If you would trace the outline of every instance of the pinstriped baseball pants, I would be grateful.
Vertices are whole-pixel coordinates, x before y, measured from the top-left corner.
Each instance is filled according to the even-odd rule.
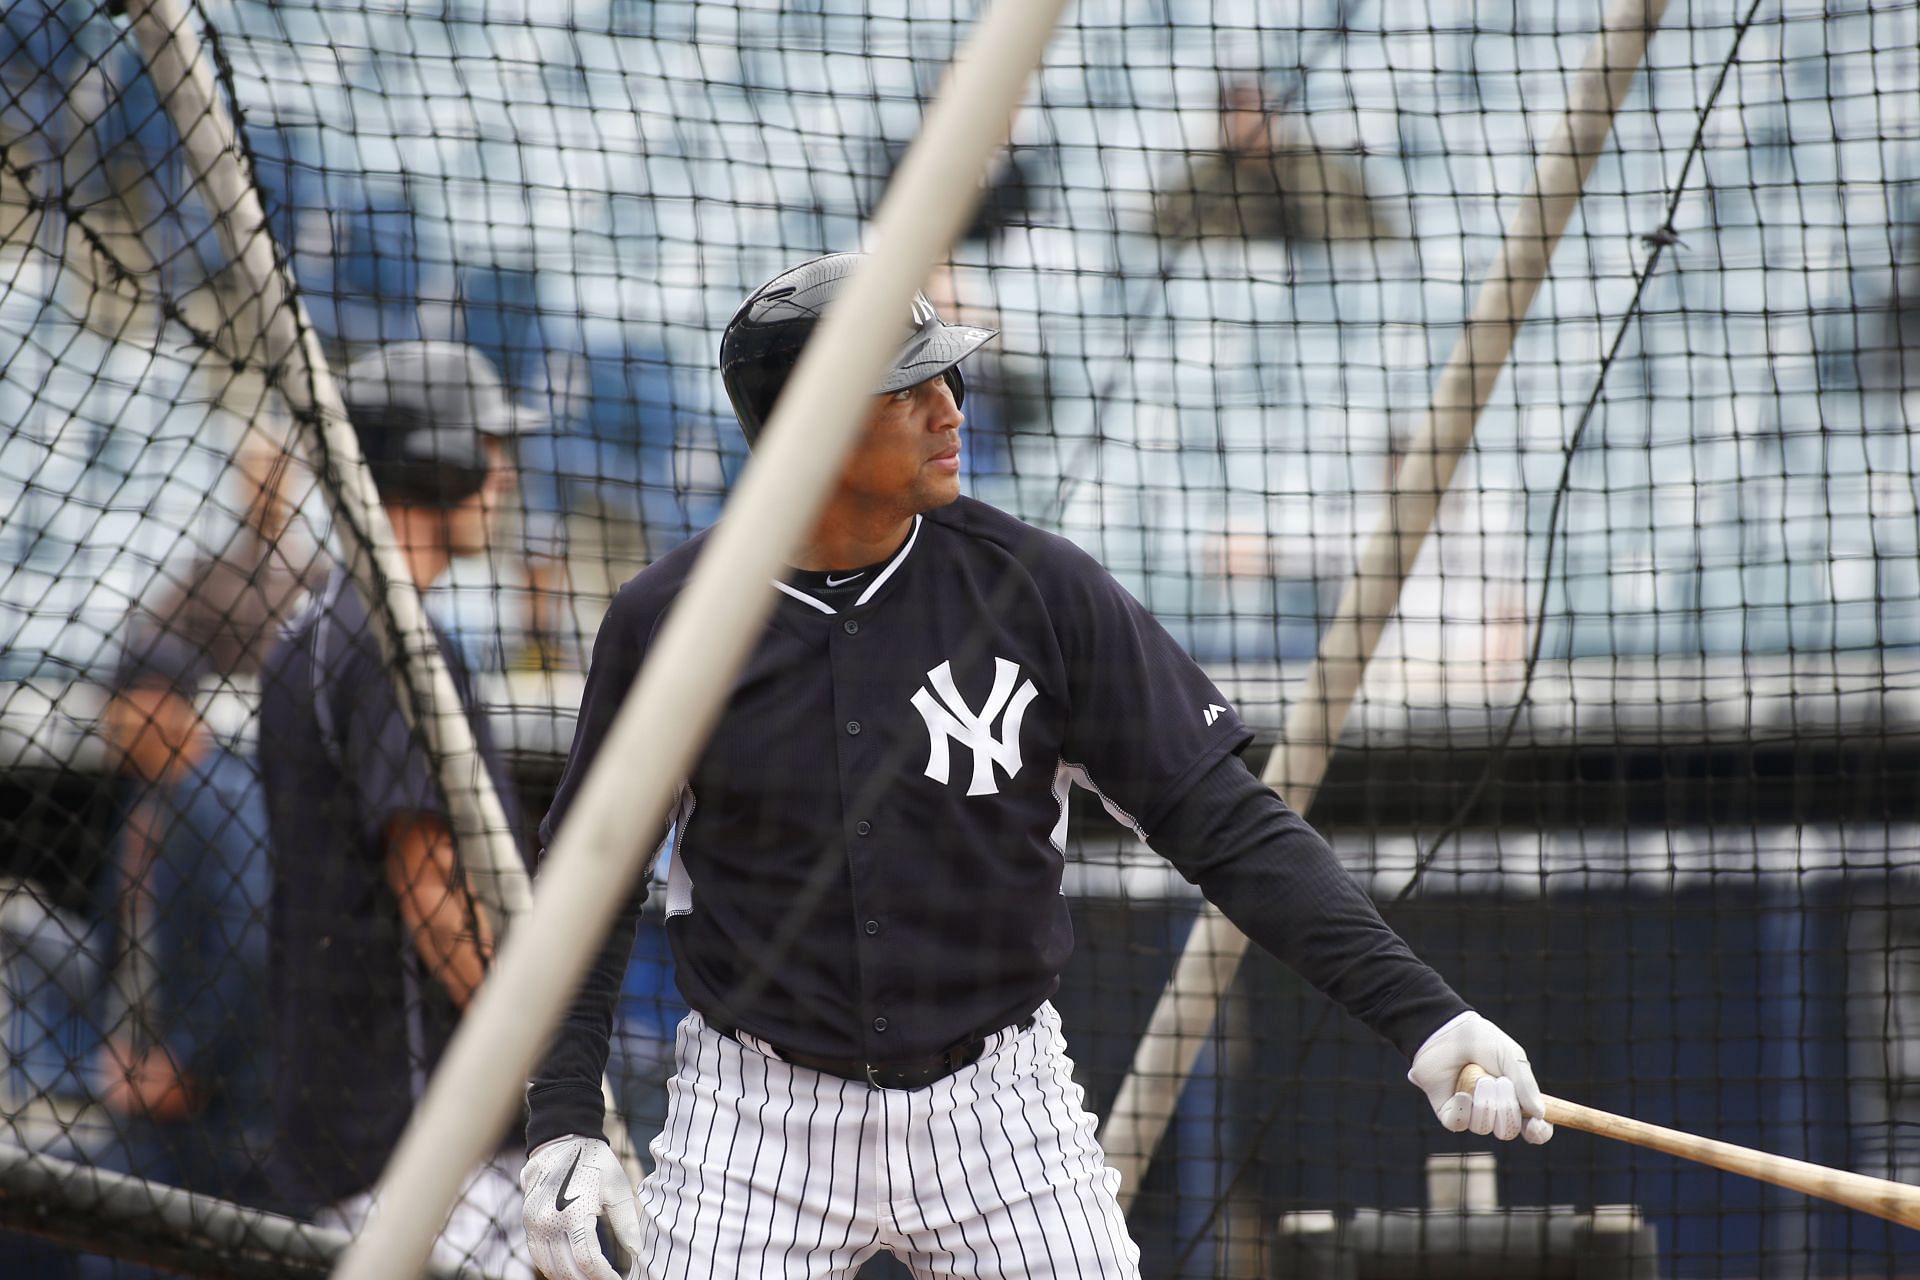
[[[1107,1167],[1065,1053],[1057,1011],[1043,1004],[1029,1030],[997,1033],[978,1062],[923,1090],[882,1090],[802,1068],[715,1032],[694,1012],[679,1027],[667,1125],[651,1145],[656,1168],[638,1190],[642,1235],[638,1274],[648,1280],[694,1280],[706,1277],[842,1277],[880,1250],[892,1251],[920,1277],[1138,1277],[1138,1255],[1115,1199],[1119,1175]]]

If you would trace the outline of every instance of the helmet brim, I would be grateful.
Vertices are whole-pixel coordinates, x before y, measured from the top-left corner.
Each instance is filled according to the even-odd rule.
[[[914,333],[896,356],[892,369],[876,390],[876,394],[889,394],[930,380],[960,362],[998,335],[998,330],[962,325],[951,325],[933,321]]]

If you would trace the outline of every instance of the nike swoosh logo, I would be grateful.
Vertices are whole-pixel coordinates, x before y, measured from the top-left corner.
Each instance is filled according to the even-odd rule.
[[[579,1194],[569,1198],[566,1194],[582,1154],[580,1150],[576,1150],[573,1160],[561,1187],[556,1195],[555,1204],[556,1211],[563,1212],[573,1203],[580,1199]]]
[[[857,580],[859,578],[864,576],[865,571],[859,572],[840,579],[836,579],[830,575],[826,576],[825,583],[828,587],[833,587]]]

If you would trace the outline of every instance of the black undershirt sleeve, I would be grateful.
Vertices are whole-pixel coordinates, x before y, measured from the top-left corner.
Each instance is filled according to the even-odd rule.
[[[604,1102],[600,1084],[608,1057],[613,1020],[637,932],[646,893],[645,877],[621,908],[597,956],[568,1007],[550,1048],[536,1068],[526,1092],[527,1150],[551,1139],[575,1134],[604,1138]],[[644,655],[646,630],[630,613],[631,598],[624,592],[615,602],[597,637],[570,756],[553,804],[541,827],[542,863],[638,672]]]
[[[1371,898],[1338,860],[1326,841],[1251,772],[1239,755],[1229,755],[1198,779],[1149,834],[1149,843],[1249,937],[1410,1058],[1432,1032],[1470,1007],[1384,922]]]
[[[607,1061],[613,1016],[635,940],[645,892],[633,894],[618,916],[564,1018],[551,1048],[536,1069],[527,1089],[527,1150],[551,1139],[571,1135],[606,1138],[603,1130],[605,1110],[601,1084]]]

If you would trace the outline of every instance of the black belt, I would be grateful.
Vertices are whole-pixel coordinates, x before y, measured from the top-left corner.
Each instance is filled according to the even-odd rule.
[[[989,1035],[983,1034],[961,1042],[934,1056],[912,1061],[889,1063],[869,1063],[861,1060],[826,1057],[793,1052],[762,1041],[781,1061],[840,1078],[865,1083],[879,1089],[914,1090],[925,1088],[979,1060],[984,1053]],[[719,1034],[740,1043],[740,1035],[735,1027],[709,1022],[708,1026]],[[1019,1032],[1032,1028],[1035,1019],[1030,1015],[1006,1029]]]

